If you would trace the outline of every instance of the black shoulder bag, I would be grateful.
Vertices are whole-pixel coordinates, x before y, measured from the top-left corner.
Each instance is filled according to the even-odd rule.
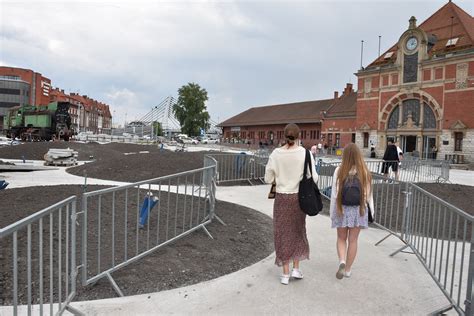
[[[298,194],[300,207],[303,212],[310,216],[315,216],[321,211],[323,207],[321,195],[318,187],[316,183],[314,183],[312,176],[312,169],[311,165],[310,152],[306,149],[303,177],[299,184],[299,190]],[[308,165],[310,170],[311,176],[309,179],[307,176]]]

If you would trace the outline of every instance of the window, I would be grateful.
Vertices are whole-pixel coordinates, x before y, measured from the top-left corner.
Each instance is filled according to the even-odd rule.
[[[259,131],[259,139],[264,139],[265,137],[265,131]]]
[[[392,112],[389,118],[388,125],[388,129],[397,129],[399,120],[399,114],[400,108],[398,105]]]
[[[247,138],[245,137],[247,136],[245,131],[241,132],[241,138],[243,139]]]
[[[368,148],[369,142],[369,134],[368,132],[364,132],[363,135],[363,148]]]
[[[354,133],[352,133],[351,138],[351,142],[354,143],[356,142],[356,134]]]
[[[316,133],[316,138],[319,139],[320,137],[320,130],[317,130]]]
[[[250,133],[249,131],[249,138],[254,139],[255,137],[255,132],[251,131]]]
[[[340,147],[340,135],[341,134],[337,133],[335,135],[335,147]]]
[[[384,59],[388,59],[392,57],[394,53],[395,52],[388,52],[384,55]]]
[[[452,38],[447,41],[446,46],[447,47],[451,46],[455,46],[457,42],[459,39],[457,36],[456,38]]]
[[[424,103],[423,106],[424,109],[423,110],[424,117],[423,118],[423,128],[436,128],[436,121],[435,116],[431,108],[428,104]]]
[[[306,130],[302,130],[301,133],[301,139],[306,139],[307,137],[307,131]]]
[[[332,143],[333,135],[334,134],[330,133],[326,135],[328,135],[328,143],[327,141],[328,145],[328,146],[332,146]]]
[[[279,139],[283,139],[284,137],[284,131],[277,131],[277,138]]]
[[[462,151],[463,133],[461,132],[455,132],[455,146],[454,150],[457,151]]]
[[[405,124],[407,121],[408,115],[411,114],[413,122],[415,125],[419,125],[420,117],[420,104],[418,99],[409,99],[411,100],[407,100],[403,101],[403,123]]]

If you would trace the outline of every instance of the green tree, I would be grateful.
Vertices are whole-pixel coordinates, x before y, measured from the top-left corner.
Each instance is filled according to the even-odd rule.
[[[177,102],[173,107],[173,112],[180,124],[182,132],[191,136],[199,135],[201,127],[206,130],[210,127],[209,121],[210,117],[207,111],[205,103],[208,100],[207,91],[195,83],[189,83],[186,85],[181,87],[178,91],[179,96]]]
[[[154,136],[162,136],[163,132],[163,130],[160,122],[155,121],[151,124],[153,124],[153,132]]]

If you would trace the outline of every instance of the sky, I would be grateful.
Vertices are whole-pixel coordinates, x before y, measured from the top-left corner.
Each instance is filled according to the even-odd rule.
[[[68,92],[78,92],[110,105],[115,125],[142,117],[169,95],[177,98],[177,89],[190,82],[197,83],[208,92],[207,109],[213,121],[221,122],[251,107],[330,98],[336,90],[341,92],[348,81],[357,88],[355,73],[360,68],[361,54],[361,40],[364,40],[363,67],[378,57],[378,42],[381,35],[381,53],[390,48],[407,28],[409,18],[414,15],[420,24],[448,1],[429,0],[421,1],[411,0],[357,1],[344,0],[322,1],[132,1],[120,0],[46,1],[0,0],[0,65],[31,69],[52,80],[52,85]],[[474,1],[456,0],[455,4],[474,16]]]

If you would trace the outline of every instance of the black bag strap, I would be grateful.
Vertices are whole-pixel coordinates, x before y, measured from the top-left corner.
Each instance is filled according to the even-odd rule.
[[[305,178],[307,174],[307,170],[308,166],[309,165],[311,164],[310,153],[308,149],[306,149],[305,152],[305,161],[304,166],[303,177]],[[310,167],[310,171],[311,177],[313,176],[312,171],[312,167]]]

